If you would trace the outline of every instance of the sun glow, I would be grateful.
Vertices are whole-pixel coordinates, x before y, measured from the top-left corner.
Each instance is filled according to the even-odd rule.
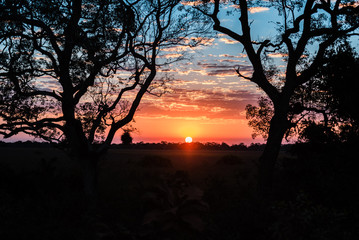
[[[186,143],[191,143],[192,142],[192,138],[190,137],[186,137],[185,140]]]

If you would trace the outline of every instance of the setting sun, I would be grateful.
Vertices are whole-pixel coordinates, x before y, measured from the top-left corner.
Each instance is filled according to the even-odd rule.
[[[191,143],[192,142],[192,138],[190,137],[186,137],[185,140],[186,143]]]

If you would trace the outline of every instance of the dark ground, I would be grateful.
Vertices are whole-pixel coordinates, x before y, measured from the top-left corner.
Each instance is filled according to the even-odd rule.
[[[98,191],[99,195],[96,217],[89,218],[86,211],[79,168],[59,150],[52,148],[37,148],[1,147],[0,174],[0,239],[182,239],[352,239],[357,239],[359,226],[358,215],[359,170],[356,158],[351,156],[346,149],[340,150],[331,148],[315,151],[307,146],[303,146],[294,154],[282,153],[277,167],[274,199],[265,205],[258,201],[255,194],[256,174],[256,163],[261,151],[237,151],[112,149],[104,158],[99,167]]]

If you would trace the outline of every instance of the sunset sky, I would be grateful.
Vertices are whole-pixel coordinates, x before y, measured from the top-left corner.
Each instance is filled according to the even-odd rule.
[[[142,100],[139,108],[134,117],[135,121],[132,125],[137,129],[133,134],[134,142],[159,142],[163,141],[174,142],[184,142],[187,136],[192,137],[194,142],[225,142],[229,144],[264,142],[259,136],[254,141],[251,137],[252,129],[248,126],[245,114],[245,106],[250,103],[255,105],[258,98],[262,93],[253,82],[238,77],[235,70],[239,67],[242,74],[250,76],[252,68],[243,49],[239,43],[222,34],[217,34],[217,38],[210,38],[204,45],[195,48],[183,47],[174,48],[161,52],[161,58],[177,57],[181,54],[185,54],[186,60],[163,67],[158,70],[158,77],[166,75],[172,79],[168,85],[169,91],[160,97],[153,96],[148,94]],[[274,38],[276,34],[276,22],[281,20],[276,10],[262,7],[250,8],[250,17],[253,21],[251,25],[253,39],[257,40]],[[239,32],[238,12],[228,16],[225,8],[221,16],[223,25]],[[27,140],[32,139],[23,135],[17,135],[10,140]],[[272,59],[281,65],[281,55],[272,55]],[[117,134],[113,142],[120,143],[121,129]]]
[[[160,97],[147,94],[142,100],[139,108],[134,117],[135,121],[132,125],[137,129],[133,134],[134,142],[159,142],[163,141],[172,142],[184,142],[186,137],[191,136],[194,142],[213,142],[233,144],[259,142],[264,143],[263,139],[259,137],[255,140],[251,139],[252,130],[248,125],[245,115],[245,105],[250,104],[256,104],[257,100],[263,93],[255,84],[238,76],[235,70],[239,68],[242,75],[251,76],[252,68],[242,47],[239,43],[222,34],[218,33],[216,38],[210,38],[200,47],[192,48],[182,46],[175,48],[166,49],[160,53],[160,58],[166,59],[179,57],[184,53],[185,60],[159,68],[157,72],[159,78],[166,76],[171,79],[167,86],[169,91]],[[277,22],[281,22],[282,18],[276,10],[263,7],[250,8],[251,35],[254,40],[275,39],[277,32]],[[235,11],[228,15],[226,10],[234,10],[229,4],[227,9],[223,9],[221,17],[223,25],[240,33],[240,25],[238,21],[239,13]],[[269,58],[279,69],[284,70],[284,55],[278,54],[269,54]],[[10,140],[29,140],[29,138],[19,134]],[[117,134],[113,142],[120,143],[121,129]],[[48,88],[55,88],[51,83],[44,78]],[[314,52],[315,44],[307,50]]]
[[[193,49],[185,49],[190,59],[161,69],[160,72],[169,74],[173,80],[169,85],[171,90],[160,98],[148,95],[143,99],[139,110],[136,114],[134,127],[138,130],[133,134],[134,141],[155,142],[163,141],[176,142],[184,142],[185,137],[190,136],[196,141],[205,142],[209,141],[220,142],[225,142],[229,144],[259,142],[263,142],[262,138],[251,139],[252,130],[248,127],[245,115],[245,106],[249,103],[256,103],[261,91],[252,83],[247,80],[238,77],[235,70],[240,67],[242,73],[250,73],[252,69],[240,44],[219,33],[217,38],[211,40],[203,46]],[[274,21],[275,11],[264,8],[256,8],[251,10],[251,18],[255,20],[252,24],[254,38],[262,36],[270,37],[275,35],[275,24],[268,21]],[[224,25],[232,27],[237,25],[238,16],[230,16],[224,15]],[[182,47],[171,52],[164,52],[162,57],[169,57],[173,54],[181,53]],[[120,131],[114,142],[119,142]],[[272,56],[275,58],[280,56]]]
[[[143,98],[134,118],[135,122],[131,125],[137,129],[133,132],[134,142],[159,142],[163,141],[172,142],[184,142],[186,137],[191,136],[194,142],[224,142],[231,144],[258,142],[264,142],[260,137],[254,140],[251,137],[252,130],[248,126],[245,114],[245,106],[250,103],[255,104],[261,92],[253,83],[237,76],[236,69],[240,68],[242,74],[250,76],[252,68],[243,49],[240,44],[222,34],[217,34],[217,37],[210,37],[203,45],[193,48],[183,46],[170,48],[160,52],[160,57],[165,59],[176,58],[184,54],[185,60],[162,67],[157,71],[158,78],[166,76],[172,80],[168,83],[168,92],[159,97],[148,94]],[[278,15],[276,11],[261,7],[250,9],[250,18],[254,20],[251,25],[253,38],[260,40],[262,36],[271,38],[275,36],[275,24],[269,21],[275,21]],[[239,29],[238,18],[238,12],[234,12],[231,16],[226,14],[227,10],[234,10],[229,6],[222,12],[223,25],[233,29]],[[45,77],[36,80],[40,87],[51,91],[61,89],[57,80]],[[22,133],[9,139],[10,141],[25,140],[33,140],[33,137],[28,137]],[[113,143],[120,143],[121,129],[115,137]],[[273,56],[274,59],[278,59],[282,56]]]

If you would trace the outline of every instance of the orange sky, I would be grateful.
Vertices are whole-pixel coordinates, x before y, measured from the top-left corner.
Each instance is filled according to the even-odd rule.
[[[221,33],[216,38],[211,39],[203,46],[192,48],[181,46],[168,49],[160,54],[166,59],[174,54],[185,54],[186,60],[163,67],[158,72],[158,78],[169,76],[172,80],[169,85],[170,92],[166,93],[160,98],[148,95],[142,100],[139,111],[135,115],[135,125],[137,131],[133,134],[135,142],[158,142],[162,141],[177,142],[184,142],[185,137],[191,136],[193,141],[206,142],[212,141],[221,143],[236,144],[243,143],[248,144],[255,142],[263,142],[262,138],[251,139],[252,130],[248,125],[245,116],[245,105],[250,104],[256,104],[258,98],[263,94],[254,83],[239,77],[235,70],[239,68],[243,75],[250,76],[252,68],[241,45]],[[251,16],[257,20],[252,24],[254,31],[264,32],[268,36],[268,19],[273,18],[273,13],[264,8],[255,10]],[[226,21],[223,22],[229,27],[238,25],[238,18],[225,15]],[[271,56],[275,60],[282,61],[282,56]],[[119,142],[120,131],[114,142]],[[263,34],[258,32],[258,36]]]
[[[217,44],[220,38],[212,43],[211,53],[217,48],[223,53],[216,55],[208,52],[207,48],[195,52],[192,61],[185,61],[159,71],[159,76],[170,73],[172,80],[169,85],[170,91],[159,97],[148,95],[143,99],[138,111],[135,116],[135,121],[133,125],[137,130],[133,135],[135,142],[158,142],[162,141],[175,142],[183,142],[186,136],[191,136],[193,141],[206,142],[224,142],[231,144],[258,142],[264,142],[260,138],[253,140],[251,136],[252,131],[248,126],[245,116],[245,106],[250,103],[255,104],[261,93],[255,85],[247,80],[237,77],[235,69],[240,65],[249,72],[251,68],[245,61],[246,56],[240,53],[233,55],[222,50],[225,43]],[[121,130],[113,142],[119,142]]]
[[[249,144],[254,141],[251,138],[251,130],[247,125],[247,121],[239,119],[238,120],[226,119],[215,119],[211,120],[209,119],[204,121],[200,119],[168,118],[157,118],[137,117],[134,126],[138,129],[133,135],[135,142],[145,141],[143,142],[158,142],[162,141],[175,142],[184,142],[186,136],[192,136],[193,141],[204,142],[225,142],[229,144],[234,144],[242,142],[246,144]],[[121,132],[119,132],[114,142],[119,142]],[[259,138],[254,142],[260,142]]]
[[[204,46],[194,49],[186,49],[182,46],[166,51],[162,57],[166,58],[172,54],[185,51],[189,59],[158,69],[158,79],[165,76],[172,79],[168,86],[170,91],[159,97],[148,95],[142,100],[138,112],[136,111],[134,127],[138,130],[133,134],[135,142],[158,142],[162,141],[175,142],[184,142],[185,137],[191,136],[193,141],[206,142],[225,142],[229,144],[238,144],[242,142],[246,144],[253,142],[264,142],[261,138],[253,140],[251,137],[252,131],[248,126],[245,116],[245,105],[250,104],[256,104],[257,100],[262,93],[254,83],[239,77],[236,72],[237,67],[241,69],[242,74],[251,75],[252,68],[248,61],[246,54],[243,54],[241,45],[228,40],[225,36],[219,35],[217,39],[212,39]],[[121,130],[113,142],[119,142]]]
[[[210,41],[204,46],[193,49],[186,49],[182,46],[163,52],[161,58],[166,58],[172,54],[186,54],[189,59],[158,69],[157,79],[167,78],[171,80],[168,85],[168,92],[159,97],[148,94],[143,98],[134,118],[133,126],[138,130],[133,133],[134,142],[159,142],[163,141],[172,142],[184,142],[186,136],[192,137],[194,142],[224,142],[231,144],[258,142],[264,142],[261,138],[253,140],[251,136],[252,130],[248,127],[245,115],[245,105],[250,104],[256,104],[258,97],[262,94],[256,85],[238,76],[235,70],[240,67],[242,74],[250,75],[252,68],[248,61],[247,56],[243,53],[240,45],[229,40],[225,36],[219,35],[219,37]],[[57,89],[59,85],[45,78],[42,79],[44,87],[50,89]],[[13,141],[33,139],[20,135],[9,140]],[[121,129],[117,134],[113,142],[120,143]],[[135,94],[129,93],[128,100]]]

